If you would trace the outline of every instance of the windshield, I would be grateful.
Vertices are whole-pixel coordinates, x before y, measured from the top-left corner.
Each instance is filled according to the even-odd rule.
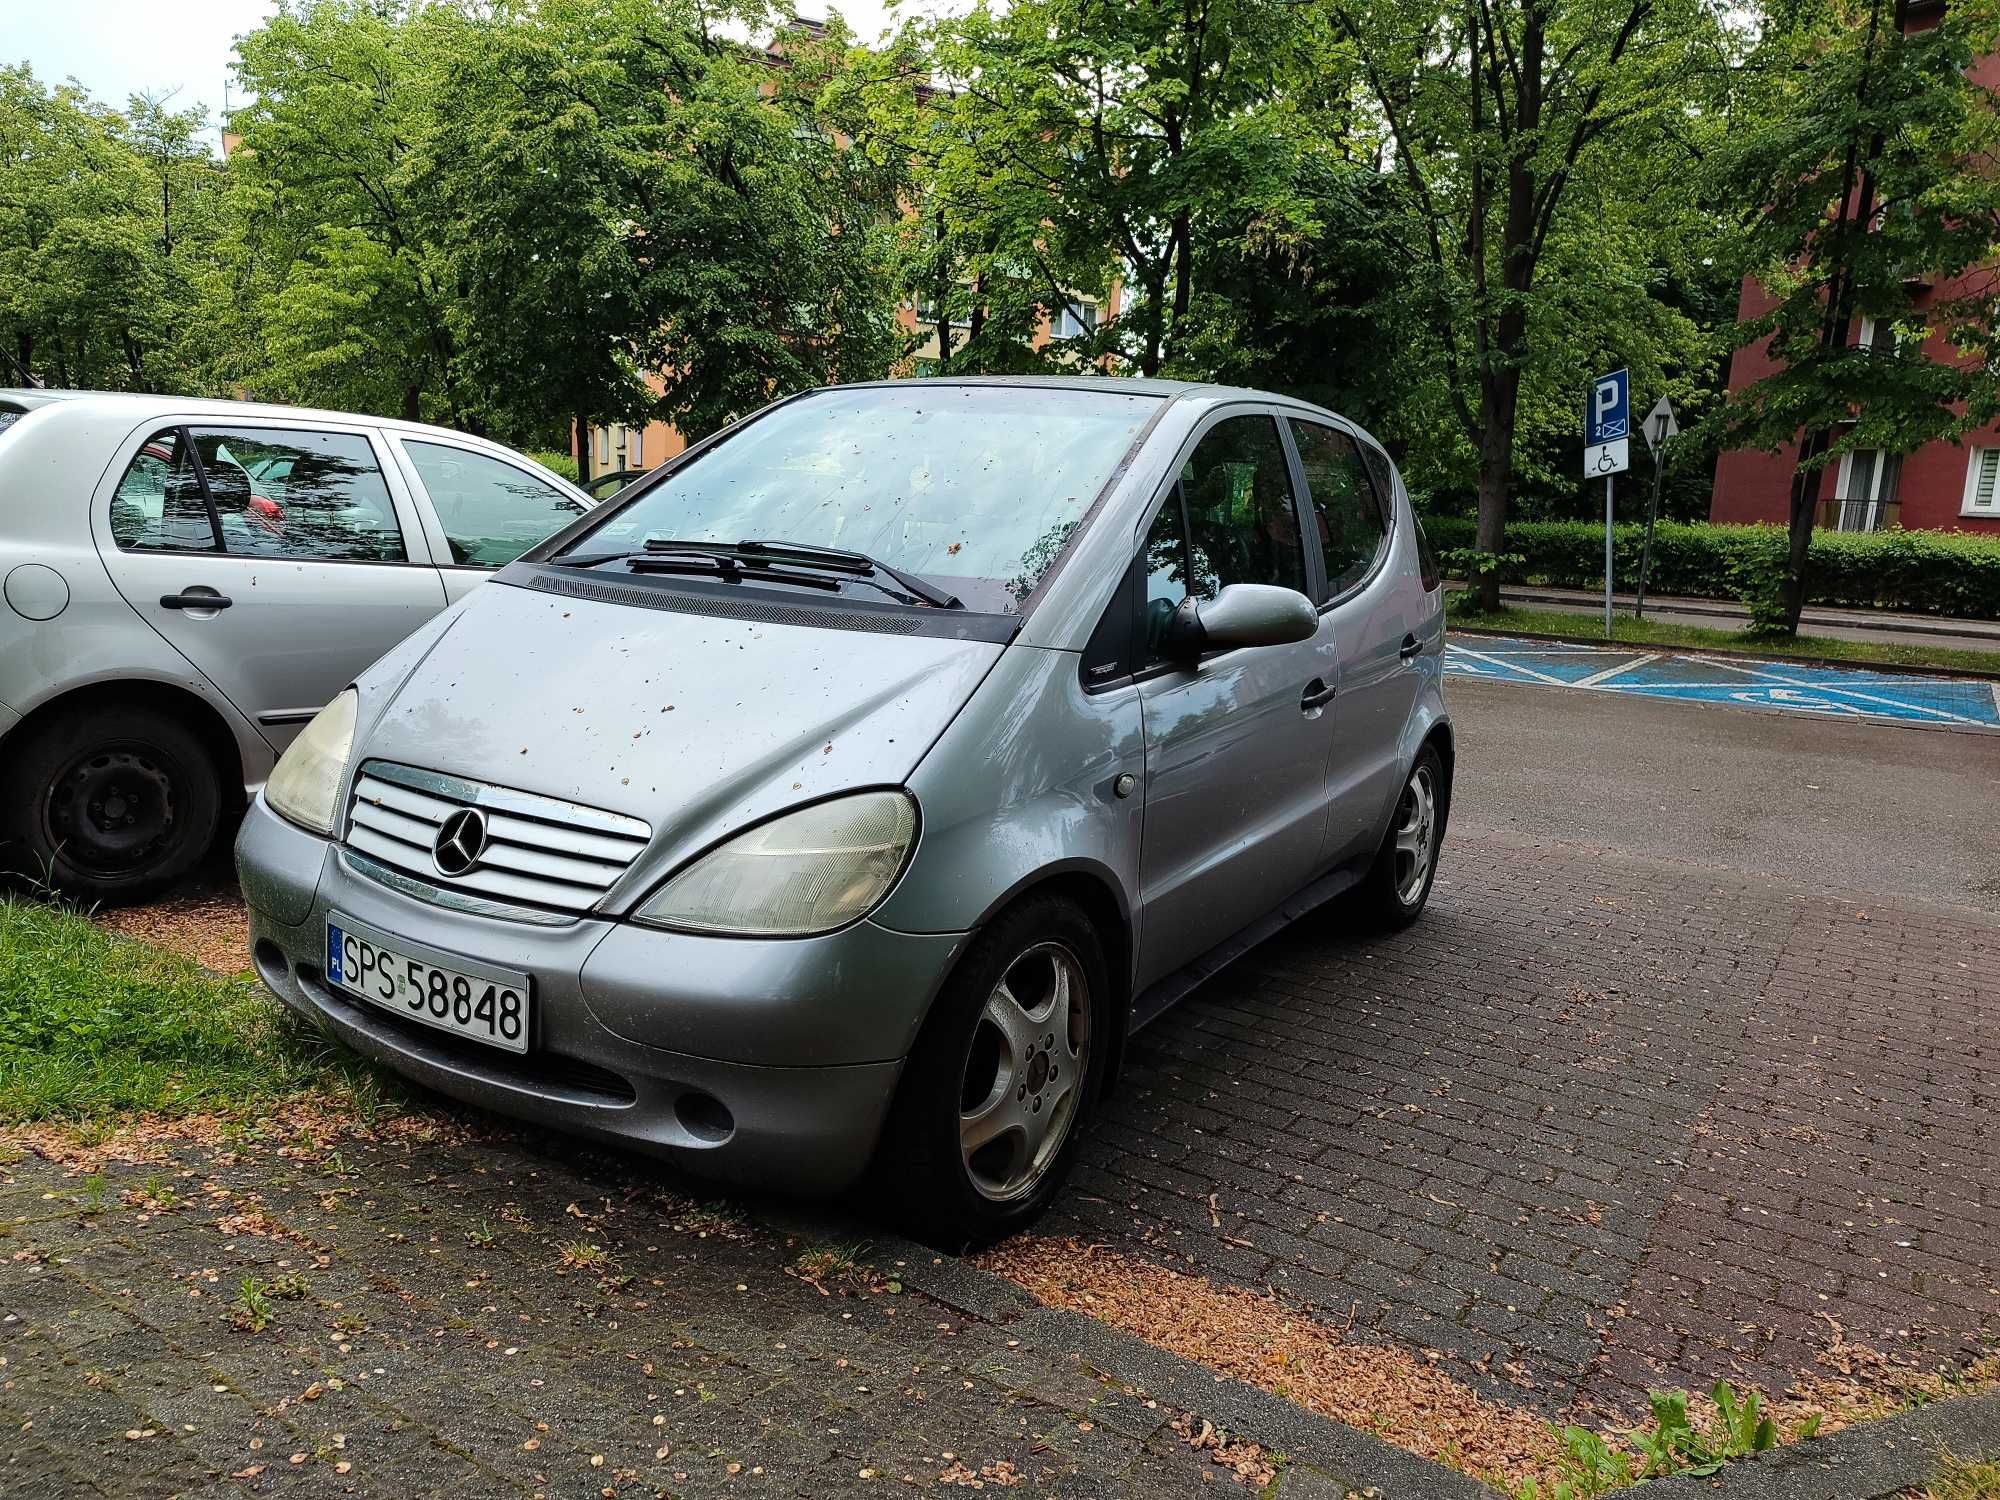
[[[844,549],[939,585],[979,612],[1014,613],[1044,574],[1159,403],[1157,396],[1069,388],[981,386],[912,381],[898,386],[837,389],[786,404],[716,446],[565,549],[571,557],[638,551],[650,540],[732,543],[748,540]]]

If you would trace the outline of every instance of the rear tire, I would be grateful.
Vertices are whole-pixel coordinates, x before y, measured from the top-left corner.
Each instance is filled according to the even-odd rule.
[[[63,711],[6,745],[0,769],[0,863],[81,900],[121,902],[143,898],[185,875],[211,848],[221,813],[221,788],[215,763],[199,737],[179,719],[155,709],[95,706]]]
[[[1101,940],[1082,908],[1060,897],[1039,895],[1006,911],[978,935],[939,993],[904,1069],[876,1165],[877,1191],[890,1211],[927,1244],[955,1253],[996,1240],[1027,1226],[1043,1211],[1066,1177],[1101,1083],[1112,1015],[1110,982]]]
[[[1450,787],[1440,755],[1430,743],[1422,745],[1406,777],[1380,851],[1354,893],[1353,911],[1364,926],[1376,931],[1397,931],[1412,925],[1425,909],[1435,878],[1450,800]]]

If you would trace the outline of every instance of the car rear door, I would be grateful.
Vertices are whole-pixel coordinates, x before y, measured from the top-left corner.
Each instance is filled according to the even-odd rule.
[[[488,575],[587,512],[591,503],[578,492],[568,491],[544,474],[474,446],[402,434],[397,438],[409,480],[422,501],[427,526],[447,594],[454,602]]]
[[[245,417],[222,422],[197,419],[140,429],[110,470],[93,510],[93,528],[108,572],[127,602],[281,750],[311,716],[362,670],[444,606],[445,594],[407,499],[393,482],[380,437],[368,427],[279,422]]]
[[[1272,910],[1315,875],[1326,824],[1325,780],[1332,730],[1326,707],[1339,670],[1333,628],[1324,616],[1317,636],[1299,643],[1215,652],[1194,663],[1176,662],[1161,649],[1166,624],[1189,593],[1208,600],[1228,584],[1255,581],[1312,591],[1288,456],[1275,415],[1262,409],[1229,408],[1202,428],[1145,535],[1144,637],[1134,650],[1145,728],[1147,769],[1140,868],[1142,986],[1200,955]]]
[[[1385,455],[1372,465],[1359,437],[1332,423],[1292,415],[1288,419],[1307,492],[1309,525],[1322,559],[1322,608],[1341,641],[1339,690],[1334,711],[1327,782],[1329,811],[1325,856],[1330,865],[1370,851],[1379,838],[1402,778],[1402,745],[1421,678],[1416,664],[1422,627],[1405,578],[1397,569],[1392,491],[1385,494],[1381,480],[1392,475]]]

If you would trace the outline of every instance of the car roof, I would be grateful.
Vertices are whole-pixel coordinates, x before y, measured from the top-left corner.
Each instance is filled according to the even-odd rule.
[[[1207,406],[1246,401],[1268,403],[1331,416],[1339,415],[1312,403],[1272,391],[1230,385],[1155,377],[1027,375],[1021,376],[937,376],[863,382],[825,387],[801,394],[821,394],[859,387],[907,388],[914,385],[944,385],[1037,388],[1158,397],[1170,402],[1191,401]]]
[[[64,389],[16,389],[0,389],[0,403],[30,407],[58,401],[127,412],[141,418],[151,413],[224,418],[248,417],[294,421],[360,422],[413,435],[434,435],[486,445],[490,440],[446,427],[369,414],[269,403],[165,394]]]

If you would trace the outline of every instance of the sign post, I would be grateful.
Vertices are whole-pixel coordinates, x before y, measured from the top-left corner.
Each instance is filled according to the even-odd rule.
[[[1660,500],[1666,446],[1679,432],[1676,416],[1668,398],[1663,395],[1649,413],[1644,425],[1644,430],[1655,461],[1655,477],[1642,552],[1635,606],[1635,619],[1643,618],[1643,610],[1650,563],[1650,552]]]
[[[1629,372],[1623,368],[1598,378],[1593,384],[1586,414],[1584,469],[1586,476],[1602,475],[1605,482],[1604,628],[1607,639],[1612,635],[1613,547],[1614,532],[1613,477],[1629,469]]]

